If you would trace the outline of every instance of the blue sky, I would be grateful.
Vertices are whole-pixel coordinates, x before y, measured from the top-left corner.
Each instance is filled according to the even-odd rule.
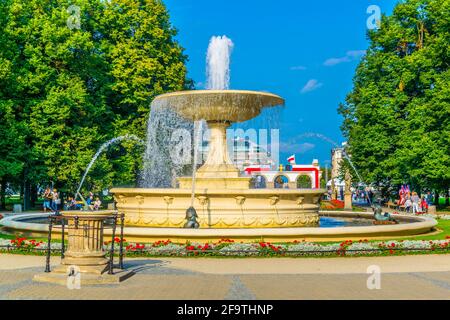
[[[307,133],[318,133],[340,144],[343,140],[340,128],[342,120],[337,111],[338,104],[344,100],[346,95],[352,88],[352,77],[363,52],[369,46],[366,36],[369,5],[377,5],[382,13],[390,14],[397,0],[331,0],[313,1],[291,0],[282,1],[266,0],[165,0],[170,14],[172,23],[179,31],[177,38],[189,57],[188,67],[189,75],[197,84],[197,88],[202,89],[205,82],[205,64],[206,52],[209,40],[214,35],[227,35],[234,43],[231,66],[231,89],[259,90],[273,92],[285,98],[287,104],[281,113],[279,122],[281,151],[280,159],[283,163],[290,154],[296,153],[297,163],[309,163],[316,157],[323,166],[330,160],[332,144],[322,139],[303,135]]]

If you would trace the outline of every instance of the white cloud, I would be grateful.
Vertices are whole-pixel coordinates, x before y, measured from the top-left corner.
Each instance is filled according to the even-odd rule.
[[[352,51],[347,51],[346,55],[344,57],[334,58],[330,58],[326,60],[323,64],[325,66],[333,66],[339,64],[353,61],[366,54],[366,50],[350,50]]]
[[[300,66],[292,66],[290,69],[290,70],[295,71],[302,71],[308,69],[304,66],[298,65]]]
[[[346,57],[336,58],[330,58],[326,60],[323,64],[326,66],[332,66],[343,63],[348,62],[350,61],[349,57],[345,56]]]
[[[318,89],[323,86],[323,83],[318,82],[316,79],[310,79],[305,85],[302,89],[301,92],[302,94],[313,91],[317,89]]]

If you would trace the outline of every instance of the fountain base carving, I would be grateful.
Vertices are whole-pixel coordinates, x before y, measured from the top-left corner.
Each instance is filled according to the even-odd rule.
[[[251,178],[245,177],[241,177],[223,178],[219,177],[215,178],[207,178],[197,177],[195,181],[195,185],[196,189],[204,192],[208,192],[208,190],[225,189],[249,189]],[[178,179],[180,189],[192,190],[192,177],[183,177]]]
[[[214,189],[206,190],[196,189],[194,206],[198,216],[199,228],[273,228],[306,227],[317,226],[319,222],[319,200],[325,189],[246,189]],[[186,223],[185,217],[186,208],[190,207],[191,195],[191,189],[147,189],[115,188],[111,190],[117,203],[117,208],[121,213],[125,213],[125,225],[130,226],[152,227],[161,228],[167,227],[180,228]]]

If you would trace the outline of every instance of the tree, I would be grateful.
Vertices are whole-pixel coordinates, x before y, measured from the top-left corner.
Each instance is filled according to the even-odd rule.
[[[165,92],[177,91],[192,87],[192,82],[186,78],[187,71],[185,64],[187,57],[183,54],[183,50],[174,39],[177,32],[171,25],[167,11],[163,3],[158,0],[132,1],[128,0],[114,0],[105,4],[104,11],[99,13],[97,37],[107,65],[110,82],[105,85],[105,97],[115,116],[112,130],[115,136],[126,134],[134,134],[144,139],[147,131],[146,127],[150,109],[150,104],[154,97]],[[113,170],[120,174],[121,180],[113,182],[129,184],[136,180],[136,174],[142,166],[142,149],[129,144],[113,162]]]
[[[0,159],[12,164],[5,169],[0,168],[0,178],[9,181],[20,176],[17,182],[26,194],[37,186],[53,182],[64,191],[74,192],[88,163],[102,143],[118,135],[135,134],[144,139],[151,99],[158,94],[190,87],[190,82],[186,77],[185,57],[182,49],[174,39],[176,32],[170,24],[167,12],[161,1],[153,0],[114,0],[110,1],[92,0],[0,0],[0,120],[0,144]],[[136,179],[142,159],[142,149],[136,148],[132,142],[125,142],[118,146],[113,146],[99,158],[88,177],[86,187],[97,191],[115,184],[131,184]]]
[[[19,177],[23,169],[23,158],[26,152],[24,149],[24,128],[22,127],[22,123],[16,121],[13,110],[12,103],[7,101],[0,101],[0,138],[0,148],[2,155],[0,158],[0,209],[5,209],[6,193],[6,189],[8,182],[16,182],[21,181],[16,177]]]
[[[16,113],[14,109],[14,101],[11,97],[11,88],[13,81],[12,75],[13,71],[12,54],[7,50],[0,51],[0,209],[5,209],[6,195],[6,190],[7,184],[11,182],[20,183],[20,177],[23,170],[23,162],[27,155],[25,148],[24,150],[25,137],[24,133],[26,129],[23,122],[17,121]],[[0,30],[4,30],[8,22],[7,9],[11,1],[2,1],[0,4]],[[2,31],[0,34],[0,48],[7,48],[12,44]]]
[[[352,156],[352,160],[366,182],[397,188],[401,183],[408,183],[419,192],[427,188],[448,192],[450,179],[450,123],[450,98],[449,91],[450,83],[449,62],[450,27],[448,16],[450,1],[422,0],[410,0],[397,4],[391,17],[383,16],[380,29],[368,31],[370,46],[365,57],[358,67],[354,79],[354,87],[338,110],[344,117],[342,129],[349,142],[349,151]]]

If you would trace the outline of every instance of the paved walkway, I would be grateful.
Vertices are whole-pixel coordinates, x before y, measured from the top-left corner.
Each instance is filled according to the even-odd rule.
[[[36,256],[8,255],[4,254],[0,256],[0,299],[196,299],[429,299],[450,299],[450,255],[433,255],[382,257],[342,258],[274,258],[270,259],[256,258],[232,259],[192,258],[193,259],[168,258],[126,259],[125,267],[134,269],[136,274],[119,285],[85,286],[78,290],[70,290],[64,286],[31,282],[33,275],[43,271],[44,257]],[[367,285],[369,275],[367,271],[368,266],[379,266],[381,273],[381,289],[368,290]],[[52,257],[52,265],[59,264],[59,258]]]

